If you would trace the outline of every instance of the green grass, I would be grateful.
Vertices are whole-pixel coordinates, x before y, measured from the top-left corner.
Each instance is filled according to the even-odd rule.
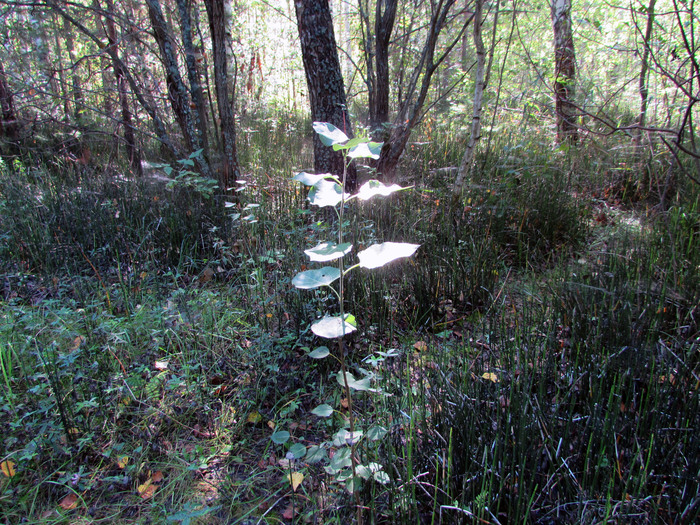
[[[618,169],[625,160],[610,144],[585,144],[582,151],[552,152],[542,134],[503,133],[492,143],[458,209],[449,209],[449,176],[431,170],[458,162],[458,132],[443,126],[426,127],[402,164],[417,188],[398,197],[347,209],[347,233],[357,247],[390,240],[422,244],[414,258],[375,272],[353,272],[347,281],[348,310],[357,314],[360,330],[346,342],[347,362],[356,377],[368,376],[382,393],[362,392],[352,398],[358,424],[369,435],[357,446],[360,464],[379,464],[390,480],[363,482],[355,499],[325,469],[331,460],[287,459],[294,445],[323,446],[331,455],[342,449],[331,444],[348,422],[334,362],[307,357],[318,344],[308,326],[336,303],[323,293],[295,290],[290,279],[308,261],[302,251],[331,236],[336,225],[305,204],[303,192],[290,182],[292,170],[311,165],[303,122],[288,117],[250,122],[243,155],[248,174],[238,208],[224,208],[196,188],[120,178],[110,171],[65,176],[47,168],[5,167],[0,177],[2,300],[0,304],[0,414],[6,430],[0,439],[0,461],[17,472],[12,478],[0,473],[0,505],[6,523],[284,523],[295,522],[348,523],[357,518],[356,502],[369,523],[691,523],[699,519],[700,333],[700,261],[697,189],[687,187],[658,207],[658,192],[619,193]],[[339,409],[326,419],[310,412],[323,402]],[[295,492],[287,478],[292,471],[305,477]],[[269,439],[277,430],[291,433],[284,445]],[[660,152],[648,166],[664,161]]]

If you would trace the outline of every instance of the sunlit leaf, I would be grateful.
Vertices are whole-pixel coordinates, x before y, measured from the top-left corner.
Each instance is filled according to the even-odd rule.
[[[340,270],[336,267],[323,267],[323,268],[301,272],[296,275],[292,280],[292,284],[297,288],[302,289],[314,289],[323,286],[328,286],[341,276]]]
[[[351,146],[348,152],[348,157],[353,158],[366,158],[379,159],[383,143],[362,141],[358,144]]]
[[[381,470],[373,473],[373,478],[378,482],[381,484],[386,484],[390,482],[390,480],[389,476],[385,471]]]
[[[420,245],[407,243],[384,242],[386,243],[376,244],[358,253],[359,263],[361,267],[371,269],[381,267],[395,260],[413,255]]]
[[[327,316],[313,324],[311,328],[314,334],[320,337],[330,339],[334,339],[350,333],[356,330],[356,326],[354,324],[354,317],[346,315],[344,322],[339,316]]]
[[[365,201],[375,196],[387,196],[399,191],[405,190],[410,188],[402,187],[396,184],[393,184],[389,186],[384,185],[382,182],[375,180],[369,180],[361,186],[356,196],[361,200]]]
[[[320,181],[326,179],[333,180],[336,182],[340,182],[337,176],[328,173],[322,174],[314,174],[305,172],[301,172],[293,177],[293,180],[300,182],[307,186],[312,186]]]
[[[495,383],[499,382],[499,380],[498,376],[494,373],[490,372],[485,372],[487,373],[482,374],[482,378],[486,379]]]
[[[15,465],[16,465],[14,461],[10,460],[5,460],[0,463],[0,469],[5,476],[10,478],[16,475]]]
[[[338,383],[344,388],[347,382],[348,387],[354,390],[361,391],[371,391],[370,385],[370,381],[369,377],[365,377],[359,380],[354,377],[352,373],[348,372],[345,372],[345,380],[342,371],[339,371],[336,376]]]
[[[333,242],[323,242],[312,248],[304,251],[304,253],[309,257],[311,261],[318,262],[326,262],[338,259],[348,253],[352,248],[352,243],[343,243],[339,245]]]
[[[343,192],[341,185],[336,182],[324,179],[313,185],[308,195],[308,199],[312,205],[323,207],[329,206],[333,207],[340,203],[345,198],[347,199],[350,195]]]
[[[312,410],[311,413],[317,416],[322,417],[328,417],[333,414],[333,409],[330,405],[326,404],[321,404]]]
[[[321,141],[325,146],[332,146],[335,144],[344,143],[348,141],[349,139],[345,133],[332,124],[323,122],[313,122],[313,130],[318,134]]]
[[[325,346],[319,346],[313,351],[308,354],[311,358],[317,359],[321,359],[327,357],[330,353],[329,349]]]
[[[275,443],[280,445],[286,443],[290,438],[290,433],[287,431],[281,430],[283,431],[278,431],[273,433],[271,436],[271,440]]]

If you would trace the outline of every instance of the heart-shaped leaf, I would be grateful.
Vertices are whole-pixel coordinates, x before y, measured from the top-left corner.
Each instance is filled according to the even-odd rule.
[[[350,195],[343,192],[341,185],[331,180],[323,179],[313,185],[309,192],[308,199],[312,205],[323,207],[329,206],[333,207],[340,203],[345,198],[347,199]]]
[[[277,444],[283,444],[287,442],[290,438],[290,433],[287,431],[279,431],[275,432],[270,436],[272,441]]]
[[[325,346],[319,346],[313,351],[308,354],[310,358],[317,359],[321,359],[327,357],[330,353],[329,349]]]
[[[348,334],[356,330],[356,326],[354,324],[354,317],[346,315],[344,322],[339,316],[328,316],[314,323],[311,328],[314,334],[320,337],[330,339],[334,339]]]
[[[308,449],[305,460],[308,463],[313,464],[325,460],[328,456],[326,449],[322,447],[317,445],[313,445]]]
[[[407,243],[385,242],[387,243],[376,244],[358,253],[359,265],[364,268],[371,269],[383,266],[397,259],[412,256],[420,245]]]
[[[365,201],[375,196],[387,196],[395,192],[396,192],[408,189],[395,184],[388,186],[384,185],[382,182],[375,180],[370,180],[361,186],[356,196],[361,200]]]
[[[294,443],[290,448],[288,453],[295,459],[300,459],[305,456],[307,451],[306,446],[300,443]]]
[[[334,175],[326,173],[327,174],[314,174],[305,172],[301,172],[294,176],[293,180],[300,182],[307,186],[312,186],[322,180],[333,180],[339,183],[339,179]]]
[[[380,143],[363,141],[349,148],[348,157],[353,158],[366,158],[379,159],[383,143]]]
[[[344,143],[348,141],[349,139],[345,133],[332,124],[323,122],[313,122],[313,130],[318,134],[321,141],[325,146],[332,146],[335,144]]]
[[[321,404],[311,411],[311,413],[317,416],[322,417],[328,417],[333,414],[333,409],[330,405],[326,404]]]
[[[326,262],[338,259],[348,253],[352,248],[352,243],[343,243],[339,245],[333,242],[324,242],[308,250],[305,250],[305,254],[309,257],[311,261],[318,262]]]
[[[298,273],[292,280],[292,284],[297,288],[304,289],[314,289],[323,286],[328,286],[340,277],[340,270],[335,267],[324,267],[319,269],[306,271]]]
[[[345,380],[343,377],[343,372],[339,371],[336,376],[339,384],[344,388],[347,380],[347,386],[353,390],[362,391],[371,391],[370,385],[370,381],[369,377],[365,377],[359,380],[354,377],[352,373],[348,372],[345,373]]]

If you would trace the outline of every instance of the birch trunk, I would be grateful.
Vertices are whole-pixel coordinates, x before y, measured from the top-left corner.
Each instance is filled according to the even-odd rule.
[[[553,24],[555,56],[555,78],[554,83],[555,107],[557,126],[557,139],[560,143],[565,142],[575,142],[578,138],[578,134],[576,110],[572,102],[575,92],[575,74],[576,70],[574,46],[571,19],[571,0],[552,0],[551,7],[551,16]]]
[[[470,173],[473,164],[475,148],[481,135],[481,125],[483,97],[486,86],[486,51],[484,46],[482,34],[483,6],[484,0],[476,0],[473,24],[473,36],[477,58],[472,120],[469,140],[454,184],[453,193],[455,198],[461,196],[466,181]]]

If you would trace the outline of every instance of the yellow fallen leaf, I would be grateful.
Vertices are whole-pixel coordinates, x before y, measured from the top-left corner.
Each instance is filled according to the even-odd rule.
[[[293,473],[287,475],[287,477],[291,484],[294,492],[295,491],[296,491],[299,486],[302,482],[304,478],[304,474],[300,472],[291,472]]]
[[[150,477],[147,481],[137,487],[137,491],[144,500],[152,497],[157,489],[157,485],[154,485]]]
[[[124,469],[128,463],[129,461],[129,457],[127,456],[122,456],[118,458],[117,463],[119,467],[119,468]]]
[[[487,372],[482,375],[482,378],[489,380],[495,383],[499,382],[499,379],[495,373],[489,372]]]
[[[269,420],[267,423],[267,425],[270,429],[274,430],[276,425],[275,424],[273,421]]]
[[[69,510],[74,509],[77,505],[78,497],[75,493],[71,493],[66,496],[59,502],[59,506],[65,510]]]
[[[15,466],[15,462],[11,460],[5,460],[0,463],[0,469],[5,476],[10,478],[15,476],[16,474]]]
[[[262,417],[258,411],[253,411],[248,414],[248,415],[246,419],[247,422],[251,424],[255,424],[259,423],[262,419]]]
[[[426,343],[423,341],[417,341],[412,347],[419,351],[427,351],[428,347]]]

